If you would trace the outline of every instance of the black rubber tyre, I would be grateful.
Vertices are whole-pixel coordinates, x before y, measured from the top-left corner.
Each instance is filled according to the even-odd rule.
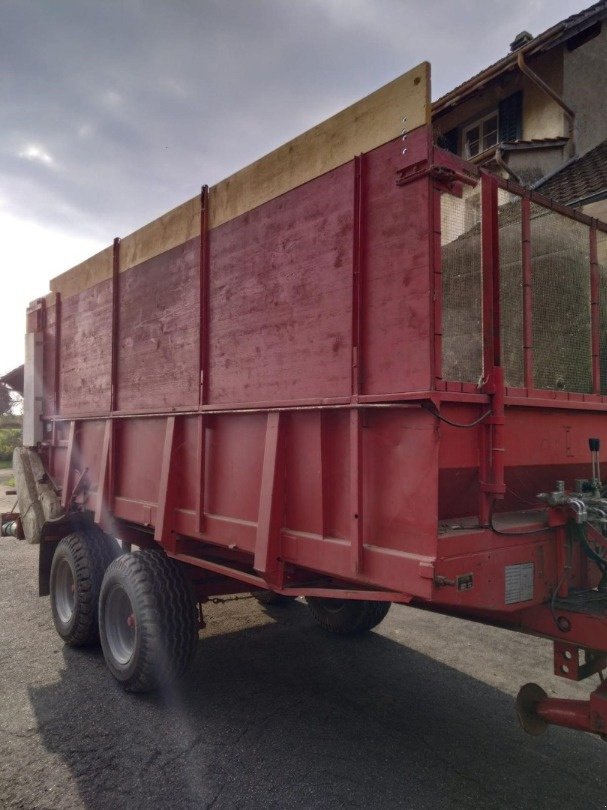
[[[341,635],[359,635],[367,632],[378,625],[385,618],[390,608],[391,602],[356,600],[341,600],[329,598],[307,597],[306,601],[309,609],[316,622],[327,631]]]
[[[126,690],[132,692],[148,692],[170,683],[186,670],[195,649],[198,637],[198,624],[195,600],[189,584],[178,564],[159,551],[145,550],[122,555],[109,566],[104,577],[99,602],[99,622],[101,643],[105,660],[110,671]]]
[[[116,539],[102,532],[97,526],[91,526],[64,537],[59,543],[53,557],[50,575],[50,599],[53,618],[57,632],[66,644],[77,647],[97,643],[99,639],[98,618],[98,602],[101,585],[105,571],[110,563],[122,552]]]
[[[253,597],[262,605],[267,606],[286,606],[292,603],[296,597],[279,594],[269,590],[258,591],[252,592]]]

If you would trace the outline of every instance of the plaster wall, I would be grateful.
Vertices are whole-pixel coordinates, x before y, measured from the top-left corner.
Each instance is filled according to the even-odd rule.
[[[564,46],[563,94],[565,102],[576,112],[577,136],[577,152],[581,156],[607,138],[607,83],[605,79],[607,72],[607,22],[603,22],[600,34],[571,52]]]

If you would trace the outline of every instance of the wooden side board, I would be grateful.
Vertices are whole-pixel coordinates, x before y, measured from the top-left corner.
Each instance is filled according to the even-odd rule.
[[[403,127],[411,131],[430,122],[430,64],[424,62],[376,91],[212,187],[209,196],[209,228],[214,228],[351,160],[355,155],[367,152],[399,136]],[[200,235],[200,199],[198,195],[122,239],[120,251],[120,273]],[[51,281],[51,290],[68,297],[112,276],[112,251],[110,247]]]
[[[112,277],[113,247],[109,246],[80,264],[51,280],[50,289],[52,293],[59,293],[66,298]]]

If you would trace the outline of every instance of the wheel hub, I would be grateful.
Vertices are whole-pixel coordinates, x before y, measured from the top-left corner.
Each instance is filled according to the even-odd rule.
[[[125,590],[119,585],[115,585],[108,595],[105,607],[104,621],[106,637],[111,654],[119,665],[126,665],[133,655],[135,648],[137,624],[130,598]]]
[[[60,620],[65,626],[69,623],[73,616],[75,608],[75,583],[72,569],[67,559],[62,559],[59,564],[56,576],[54,593],[55,607]]]

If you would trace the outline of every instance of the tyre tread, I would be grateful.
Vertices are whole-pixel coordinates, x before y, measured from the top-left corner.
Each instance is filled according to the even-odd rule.
[[[114,576],[129,582],[133,589],[138,608],[138,620],[141,636],[141,645],[136,666],[133,672],[121,685],[129,692],[147,692],[173,680],[183,674],[189,664],[197,642],[197,627],[195,603],[190,586],[176,562],[167,557],[164,552],[153,550],[143,550],[135,553],[125,554],[115,560],[107,570],[103,588],[108,587]],[[112,670],[102,628],[102,644],[108,667]],[[100,623],[102,605],[101,601],[100,606]]]
[[[66,550],[74,565],[78,602],[75,623],[68,633],[63,633],[59,625],[54,604],[51,597],[52,613],[58,633],[67,645],[76,647],[91,645],[99,642],[99,631],[97,617],[97,606],[103,577],[106,569],[120,551],[117,541],[93,525],[84,530],[76,531],[61,539],[55,552],[54,560]],[[51,582],[54,575],[51,571]]]
[[[335,634],[347,636],[362,635],[375,627],[386,617],[392,603],[372,600],[348,600],[343,612],[335,613],[325,610],[324,604],[326,600],[322,598],[308,597],[306,601],[309,609],[316,622],[324,629]]]

